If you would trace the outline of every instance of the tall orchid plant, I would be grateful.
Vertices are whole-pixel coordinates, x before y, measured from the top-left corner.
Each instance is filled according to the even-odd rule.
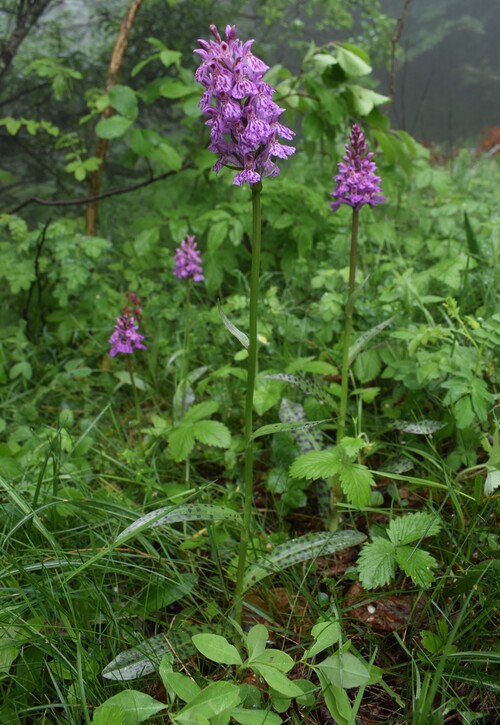
[[[217,174],[224,166],[236,171],[233,181],[235,185],[250,184],[252,195],[253,223],[250,293],[248,369],[245,409],[245,472],[243,526],[240,542],[235,595],[235,620],[241,623],[243,583],[250,533],[253,493],[253,402],[257,365],[257,321],[261,236],[261,212],[260,199],[263,178],[277,176],[280,171],[275,158],[286,159],[296,151],[293,147],[281,143],[279,139],[291,140],[295,133],[279,122],[283,110],[271,99],[276,90],[262,78],[269,67],[251,52],[253,40],[243,42],[237,38],[235,26],[227,25],[223,40],[216,26],[211,25],[213,40],[199,39],[200,48],[195,50],[202,60],[194,78],[206,88],[199,105],[201,110],[208,119],[205,124],[211,128],[209,149],[219,156],[213,168]]]
[[[194,235],[187,235],[186,239],[182,240],[180,245],[176,250],[173,272],[176,278],[186,283],[186,291],[184,311],[184,328],[183,373],[181,383],[180,405],[178,406],[179,417],[183,417],[186,411],[186,402],[189,373],[190,331],[190,299],[192,282],[202,282],[204,278],[201,256],[196,243]],[[186,461],[185,476],[189,482],[189,457]]]

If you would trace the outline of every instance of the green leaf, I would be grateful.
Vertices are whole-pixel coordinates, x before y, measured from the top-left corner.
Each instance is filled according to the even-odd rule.
[[[95,132],[98,137],[109,140],[122,137],[131,125],[132,121],[131,120],[119,115],[115,115],[110,118],[100,120],[96,126]]]
[[[125,713],[122,707],[115,705],[111,705],[102,710],[93,712],[92,725],[125,725]]]
[[[254,709],[234,708],[231,712],[231,718],[241,725],[279,725],[283,722],[281,717],[278,714],[271,711],[259,709]]]
[[[336,55],[340,66],[348,77],[357,77],[370,74],[372,71],[372,67],[356,53],[355,53],[344,44],[336,43]]]
[[[154,149],[150,154],[150,158],[159,162],[167,171],[179,171],[182,167],[182,158],[177,150],[170,143],[163,139]]]
[[[218,410],[219,404],[215,401],[207,401],[191,406],[183,418],[183,424],[192,424],[205,418],[209,417]]]
[[[324,478],[328,478],[336,474],[339,470],[342,464],[342,454],[337,447],[333,447],[320,451],[312,451],[296,458],[290,469],[290,477],[311,479]]]
[[[170,452],[175,462],[180,462],[188,458],[194,446],[195,440],[192,425],[188,424],[184,424],[176,427],[167,435]]]
[[[354,719],[352,709],[349,698],[346,692],[343,688],[333,686],[323,672],[319,671],[318,676],[323,696],[329,712],[337,725],[351,725]]]
[[[179,672],[171,670],[162,672],[162,679],[167,690],[171,689],[173,693],[183,701],[185,702],[189,702],[195,698],[201,691],[201,689],[195,681],[190,677]]]
[[[324,419],[317,421],[303,421],[281,423],[269,424],[264,425],[255,430],[252,436],[253,439],[266,435],[284,432],[289,432],[293,433],[298,431],[302,432],[316,427],[324,423],[330,422],[332,419]]]
[[[155,146],[154,139],[154,135],[152,132],[145,129],[136,128],[132,128],[130,132],[130,146],[134,152],[139,156],[149,157],[154,150]]]
[[[221,306],[218,300],[217,305],[218,311],[224,325],[228,330],[240,343],[245,349],[249,349],[249,339],[247,335],[236,327],[229,319],[226,315]]]
[[[391,581],[395,574],[395,549],[392,543],[388,540],[381,537],[373,537],[372,542],[364,545],[358,558],[357,564],[359,573],[359,578],[365,590],[383,586]]]
[[[488,465],[487,470],[487,475],[484,484],[484,496],[490,496],[496,489],[500,487],[500,471]]]
[[[245,636],[246,645],[249,656],[249,658],[258,657],[265,649],[268,638],[268,632],[265,626],[261,624],[255,624]]]
[[[371,471],[365,466],[361,464],[349,462],[345,461],[339,469],[338,474],[342,488],[349,501],[355,505],[361,507],[368,505],[371,498],[371,486],[375,484]]]
[[[269,648],[271,649],[266,649],[259,655],[251,659],[252,664],[262,664],[271,666],[279,670],[280,672],[285,673],[289,672],[293,667],[295,663],[292,657],[281,650]]]
[[[390,101],[390,98],[377,93],[371,90],[355,85],[350,85],[346,88],[351,94],[355,110],[362,116],[367,116],[377,106]]]
[[[229,448],[231,443],[231,435],[229,429],[222,422],[210,420],[204,420],[198,422],[193,425],[193,432],[195,439],[204,444],[222,448]]]
[[[212,683],[198,693],[180,712],[176,718],[180,722],[189,722],[189,720],[181,718],[182,715],[201,715],[207,718],[211,718],[218,715],[228,709],[231,709],[239,704],[241,700],[238,686],[228,682],[219,681]]]
[[[235,665],[241,665],[242,661],[241,657],[234,645],[230,644],[225,637],[216,634],[204,633],[193,635],[192,640],[199,652],[209,659],[220,664]]]
[[[365,535],[356,531],[349,530],[334,533],[326,532],[319,532],[302,536],[280,545],[276,546],[270,554],[257,560],[250,565],[245,573],[243,587],[244,591],[271,574],[282,570],[296,563],[322,556],[357,545],[365,540]]]
[[[340,626],[338,620],[332,621],[323,621],[316,624],[311,630],[311,634],[315,640],[312,645],[304,654],[304,658],[311,658],[338,642],[340,637]]]
[[[470,220],[466,210],[464,210],[464,225],[469,252],[471,255],[480,256],[480,249],[477,237],[470,222]]]
[[[317,666],[333,686],[346,689],[354,687],[359,687],[365,684],[369,681],[370,677],[369,671],[364,663],[349,652],[333,654],[321,662]]]
[[[434,578],[433,568],[437,566],[436,560],[427,552],[423,550],[408,546],[399,546],[395,552],[395,558],[401,569],[409,576],[416,585],[425,588],[431,585]]]
[[[124,690],[110,698],[97,708],[95,714],[102,718],[101,712],[105,714],[107,709],[110,708],[116,712],[115,708],[118,707],[122,709],[124,713],[123,725],[135,725],[142,722],[152,717],[157,713],[166,708],[166,705],[156,700],[145,693],[133,690]]]
[[[235,511],[226,507],[209,504],[184,504],[180,505],[173,505],[157,509],[141,517],[123,531],[117,538],[114,545],[121,545],[133,535],[141,533],[150,528],[183,521],[194,521],[198,520],[213,521],[224,521],[240,525],[241,521],[240,515]]]
[[[420,512],[395,518],[390,521],[387,531],[389,538],[395,546],[408,544],[429,536],[435,535],[440,532],[441,526],[440,522],[435,515],[425,512]]]
[[[108,96],[109,98],[109,105],[122,116],[131,121],[133,121],[137,118],[138,112],[138,107],[137,98],[133,90],[128,86],[117,84],[110,89]]]
[[[284,674],[274,667],[266,664],[262,664],[252,663],[252,669],[263,677],[267,684],[278,692],[288,697],[297,697],[302,695],[303,693],[302,689],[289,679]]]

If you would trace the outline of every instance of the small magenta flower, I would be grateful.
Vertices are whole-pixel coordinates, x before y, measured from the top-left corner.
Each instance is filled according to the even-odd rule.
[[[335,201],[330,205],[333,211],[337,211],[342,203],[352,207],[355,211],[359,211],[365,204],[375,206],[384,202],[387,198],[381,195],[381,180],[376,173],[376,164],[372,160],[373,152],[366,153],[367,145],[363,132],[358,124],[353,124],[350,141],[346,146],[346,154],[343,162],[339,162],[338,169],[339,173],[335,177],[336,187],[332,194]]]
[[[128,312],[124,312],[117,320],[114,331],[109,340],[109,344],[111,345],[110,356],[115,357],[118,353],[129,354],[133,354],[134,350],[139,349],[148,349],[143,343],[144,337],[138,331],[138,325],[133,317]]]
[[[176,248],[174,275],[179,279],[186,279],[191,277],[195,282],[204,281],[201,257],[196,243],[194,235],[188,235],[186,240],[181,241],[180,247]]]
[[[235,26],[226,25],[225,40],[222,40],[215,24],[209,27],[216,40],[199,39],[200,48],[193,51],[201,56],[202,62],[195,74],[195,80],[206,88],[199,105],[202,113],[208,117],[206,123],[211,129],[210,150],[220,156],[213,168],[216,173],[224,166],[238,171],[232,183],[239,185],[246,183],[255,184],[265,177],[278,175],[280,171],[273,157],[286,159],[295,152],[295,148],[279,143],[278,138],[290,140],[295,135],[293,131],[280,123],[278,119],[284,110],[271,99],[275,91],[272,86],[262,80],[268,66],[251,53],[252,39],[242,43],[236,36]]]

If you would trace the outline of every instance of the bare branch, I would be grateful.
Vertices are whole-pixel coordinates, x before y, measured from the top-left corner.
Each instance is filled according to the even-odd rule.
[[[174,174],[179,173],[178,171],[169,171],[162,174],[143,181],[136,184],[109,190],[96,195],[73,199],[45,199],[34,196],[26,199],[15,207],[8,211],[9,214],[15,214],[25,207],[33,203],[38,205],[50,207],[53,206],[60,207],[84,205],[114,196],[131,192],[165,179]],[[187,164],[181,169],[184,170],[191,168],[191,164]]]
[[[18,4],[16,16],[15,27],[9,36],[1,43],[0,52],[0,80],[7,71],[19,47],[36,22],[53,0],[18,0]]]

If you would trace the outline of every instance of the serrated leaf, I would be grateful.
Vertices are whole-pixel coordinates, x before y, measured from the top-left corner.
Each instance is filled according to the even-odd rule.
[[[342,464],[342,456],[340,451],[335,446],[321,451],[312,451],[298,457],[293,463],[290,469],[290,477],[303,478],[310,480],[321,478],[327,478],[336,474],[339,470]]]
[[[209,659],[220,664],[235,665],[241,665],[242,661],[241,657],[234,645],[230,644],[225,637],[215,634],[203,633],[192,636],[193,643],[199,652]]]
[[[322,532],[305,535],[275,547],[268,555],[257,560],[250,565],[245,573],[243,587],[244,591],[271,574],[282,570],[296,563],[323,556],[354,546],[364,541],[366,536],[360,532],[348,530],[334,533]]]
[[[371,589],[383,586],[391,581],[395,574],[396,563],[395,556],[395,549],[392,543],[388,540],[381,537],[373,537],[372,541],[364,546],[358,558],[357,564],[360,581],[365,589]]]
[[[375,485],[373,475],[369,469],[364,465],[345,461],[339,469],[338,474],[342,489],[346,495],[347,499],[353,504],[360,507],[367,506],[371,498],[371,486]]]
[[[98,714],[104,712],[110,708],[114,709],[118,707],[122,709],[125,716],[124,721],[124,725],[136,725],[152,717],[157,713],[166,708],[165,704],[160,702],[143,692],[132,690],[124,690],[110,698],[96,709],[95,713]]]
[[[202,520],[209,521],[225,521],[240,525],[241,521],[240,515],[235,511],[226,507],[209,504],[183,504],[181,505],[173,505],[157,509],[141,517],[119,534],[115,542],[115,546],[120,545],[130,538],[132,534],[135,535],[142,533],[147,529],[178,522]]]
[[[362,686],[370,681],[370,674],[368,669],[364,663],[354,655],[349,652],[333,654],[321,662],[317,666],[333,686],[345,689]]]
[[[441,524],[435,515],[425,512],[418,512],[400,517],[394,518],[390,521],[387,531],[389,538],[395,546],[409,544],[426,537],[436,535],[441,530]]]
[[[216,401],[207,401],[191,406],[189,410],[185,415],[181,424],[191,424],[203,419],[209,417],[218,410],[219,406]]]
[[[225,448],[229,448],[231,443],[231,435],[229,429],[222,422],[210,420],[204,420],[198,422],[193,425],[193,432],[195,439],[204,444],[216,447]]]
[[[168,433],[169,450],[175,462],[180,462],[188,458],[195,444],[195,438],[191,425],[182,424],[176,427]]]
[[[398,546],[395,552],[395,558],[401,569],[409,576],[416,585],[421,587],[426,588],[432,583],[434,576],[432,569],[437,566],[436,560],[427,552],[423,550],[408,546]]]

